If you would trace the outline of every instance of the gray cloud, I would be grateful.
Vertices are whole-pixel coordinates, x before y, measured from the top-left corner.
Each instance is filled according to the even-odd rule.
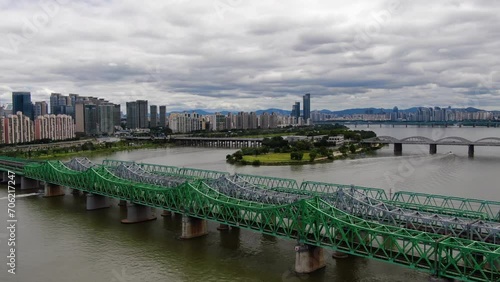
[[[48,99],[50,92],[77,93],[103,97],[120,104],[140,97],[150,100],[150,104],[166,104],[170,110],[201,108],[207,109],[248,110],[278,107],[287,109],[305,93],[312,93],[312,107],[316,109],[338,109],[352,107],[408,107],[418,105],[482,106],[491,109],[500,109],[499,77],[500,39],[499,21],[500,3],[488,1],[349,1],[238,1],[217,0],[209,1],[64,1],[48,0],[44,2],[0,0],[0,34],[4,40],[0,41],[0,103],[10,102],[11,90],[32,90],[34,100]]]

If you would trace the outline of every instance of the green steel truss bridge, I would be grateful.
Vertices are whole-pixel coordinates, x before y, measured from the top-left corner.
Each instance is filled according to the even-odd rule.
[[[100,196],[124,200],[137,205],[156,208],[181,214],[187,218],[216,221],[222,225],[243,228],[270,235],[298,241],[295,269],[299,272],[310,272],[322,266],[322,249],[331,249],[337,252],[383,261],[427,272],[436,277],[469,281],[500,281],[500,202],[409,192],[397,192],[389,199],[383,189],[307,181],[299,185],[295,180],[242,174],[231,175],[224,172],[110,160],[106,160],[101,164],[95,164],[84,158],[77,158],[65,163],[58,161],[32,162],[28,160],[0,157],[0,171],[13,171],[24,177],[44,182],[46,189],[51,185],[58,185]],[[304,269],[298,260],[312,267]]]

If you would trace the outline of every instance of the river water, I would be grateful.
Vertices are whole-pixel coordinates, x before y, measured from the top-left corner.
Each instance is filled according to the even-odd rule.
[[[181,217],[164,218],[160,217],[155,221],[132,225],[122,225],[119,220],[125,217],[126,212],[115,204],[109,209],[85,212],[85,197],[68,194],[63,197],[49,198],[28,194],[24,197],[19,190],[16,209],[19,221],[16,230],[17,248],[17,275],[7,274],[7,232],[5,227],[0,229],[0,281],[30,281],[77,282],[100,281],[126,282],[145,281],[321,281],[428,281],[427,274],[386,263],[362,258],[352,257],[341,260],[332,259],[328,250],[327,268],[310,275],[296,276],[292,272],[295,256],[294,241],[266,236],[245,230],[216,231],[217,224],[209,223],[209,235],[202,238],[187,240],[179,240]],[[224,171],[289,178],[299,181],[310,180],[384,188],[388,193],[402,190],[451,195],[500,201],[500,147],[477,147],[474,159],[467,158],[467,146],[438,146],[438,155],[428,155],[428,146],[403,145],[403,156],[397,157],[393,155],[393,147],[386,147],[378,151],[375,156],[312,165],[273,167],[234,166],[225,163],[225,156],[235,150],[185,147],[119,152],[105,158]],[[448,136],[459,136],[473,141],[485,137],[500,137],[500,128],[398,128],[373,126],[369,129],[380,135],[388,135],[400,138],[418,135],[436,139]],[[7,226],[7,190],[3,186],[0,190],[0,224]],[[101,161],[105,157],[95,157],[93,161]]]

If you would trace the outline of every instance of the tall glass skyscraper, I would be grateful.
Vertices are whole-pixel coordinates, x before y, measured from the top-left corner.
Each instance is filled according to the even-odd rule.
[[[308,93],[303,96],[303,118],[306,123],[309,118],[310,118],[310,111],[311,113],[310,106],[310,94]]]
[[[31,93],[29,92],[12,92],[12,102],[13,106],[12,113],[15,114],[19,111],[23,113],[23,114],[31,119],[33,119],[33,105],[31,101]]]

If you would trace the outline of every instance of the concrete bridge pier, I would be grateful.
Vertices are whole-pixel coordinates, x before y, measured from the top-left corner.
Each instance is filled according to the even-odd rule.
[[[334,251],[332,254],[332,258],[337,259],[344,259],[349,257],[349,255],[340,251]]]
[[[468,145],[468,155],[470,158],[474,157],[474,145]]]
[[[89,211],[101,209],[108,208],[111,206],[109,198],[101,195],[94,194],[88,193],[86,196],[86,210]]]
[[[163,217],[170,217],[172,216],[172,212],[167,210],[163,210],[162,214],[160,215]]]
[[[430,276],[429,279],[430,282],[451,282],[455,281],[454,279],[441,277],[434,276]]]
[[[5,183],[9,183],[9,185],[14,186],[21,186],[22,179],[24,178],[24,177],[17,174],[14,175],[16,176],[12,176],[11,174],[10,179],[8,172],[3,172],[2,175],[2,177]]]
[[[20,183],[21,190],[35,189],[39,188],[40,185],[38,180],[33,179],[22,176],[21,179],[21,185]]]
[[[156,215],[155,214],[150,207],[138,204],[131,203],[127,203],[127,218],[122,220],[121,219],[121,223],[128,224],[136,223],[154,220],[156,219]]]
[[[304,244],[300,244],[295,247],[296,256],[295,261],[295,272],[301,274],[305,274],[313,272],[326,266],[326,261],[324,256],[324,252],[323,248],[315,246]]]
[[[437,144],[430,144],[430,146],[429,153],[432,154],[436,154],[437,152]]]
[[[126,208],[127,204],[127,201],[125,200],[119,200],[118,206],[125,206]]]
[[[5,183],[8,182],[9,178],[8,177],[8,172],[4,171],[2,171],[0,175],[1,179],[0,180],[1,183]]]
[[[65,195],[64,187],[60,185],[49,183],[45,182],[44,187],[44,197],[48,197],[63,196]]]
[[[394,154],[400,156],[398,155],[402,155],[402,143],[394,143]]]
[[[182,235],[181,233],[180,239],[189,239],[203,236],[208,234],[207,226],[207,222],[205,219],[201,219],[192,217],[185,215],[183,215],[182,220]]]
[[[217,226],[217,230],[222,231],[230,230],[229,229],[229,225],[225,224],[222,224],[222,222],[219,226],[218,228]]]

